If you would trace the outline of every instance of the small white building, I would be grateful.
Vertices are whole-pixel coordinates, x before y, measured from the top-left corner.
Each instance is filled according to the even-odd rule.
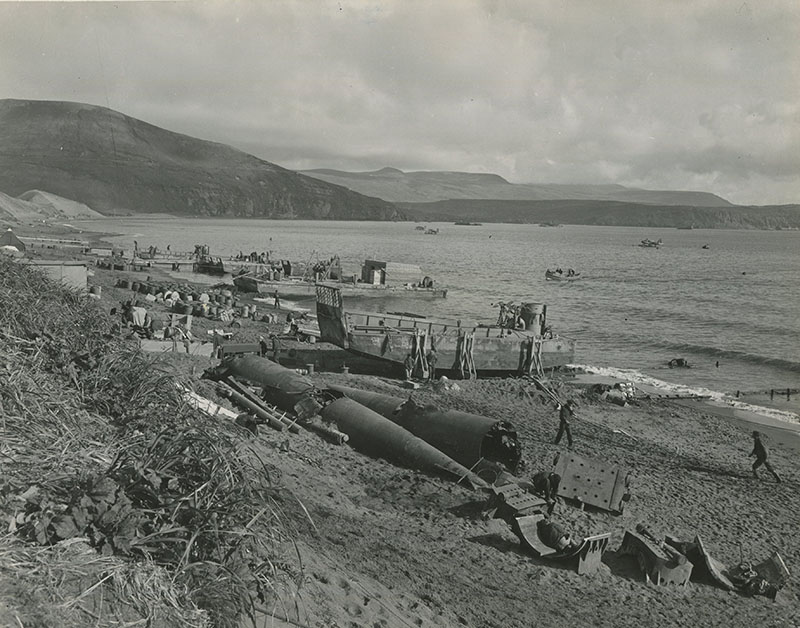
[[[86,290],[88,281],[87,263],[82,261],[40,260],[20,260],[21,263],[36,267],[41,270],[52,279],[63,283],[67,286]]]

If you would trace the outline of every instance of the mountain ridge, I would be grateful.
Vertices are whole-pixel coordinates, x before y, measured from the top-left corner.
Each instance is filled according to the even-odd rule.
[[[310,219],[395,220],[405,218],[395,205],[379,198],[371,198],[348,189],[297,173],[224,144],[199,139],[164,129],[105,107],[65,101],[6,100],[0,100],[0,189],[12,197],[31,189],[41,189],[86,205],[104,214],[163,213],[182,215]]]
[[[416,171],[404,172],[396,168],[386,167],[375,171],[359,172],[348,172],[331,169],[313,169],[300,171],[304,174],[366,194],[378,196],[394,203],[420,203],[462,199],[531,201],[566,200],[614,201],[658,205],[672,205],[712,207],[733,207],[732,203],[714,194],[706,192],[677,190],[649,190],[627,187],[617,184],[551,184],[511,183],[498,174],[449,171]]]

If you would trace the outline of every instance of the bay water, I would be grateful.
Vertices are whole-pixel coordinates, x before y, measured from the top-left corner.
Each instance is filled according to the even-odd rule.
[[[110,239],[132,252],[134,239],[143,250],[154,244],[159,250],[190,251],[197,244],[209,244],[212,255],[228,258],[239,253],[270,251],[271,257],[301,262],[340,256],[346,274],[358,273],[365,258],[417,264],[448,292],[447,299],[366,299],[345,304],[353,309],[408,312],[428,316],[495,322],[500,301],[547,303],[547,320],[555,332],[578,340],[575,361],[595,371],[684,393],[692,392],[757,406],[755,410],[797,423],[800,394],[786,398],[786,390],[800,387],[800,231],[696,230],[583,226],[542,227],[537,225],[424,223],[440,233],[428,236],[412,222],[348,222],[145,217],[76,221],[74,225],[87,230],[118,234]],[[560,267],[582,273],[575,282],[545,282],[545,269]],[[686,358],[692,368],[668,368],[667,363],[674,358]],[[638,247],[643,238],[664,240],[661,248]]]

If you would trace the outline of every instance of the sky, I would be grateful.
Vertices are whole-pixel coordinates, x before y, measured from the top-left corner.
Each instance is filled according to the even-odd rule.
[[[0,2],[0,98],[74,101],[104,106],[163,128],[230,145],[288,169],[328,168],[367,172],[388,166],[407,171],[427,170],[496,173],[513,183],[612,183],[649,189],[707,191],[739,204],[800,204],[800,4],[795,0],[265,0],[185,2]]]

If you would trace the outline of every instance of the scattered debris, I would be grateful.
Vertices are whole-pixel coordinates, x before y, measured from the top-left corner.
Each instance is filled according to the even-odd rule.
[[[693,574],[698,578],[707,577],[725,590],[735,591],[748,595],[763,595],[774,600],[778,592],[788,581],[790,573],[780,555],[776,551],[768,558],[755,565],[743,560],[729,568],[712,557],[705,547],[700,535],[696,535],[693,542],[683,541],[671,536],[667,535],[664,542],[684,554],[694,566]]]
[[[626,529],[618,554],[635,556],[640,567],[643,572],[648,583],[652,582],[657,585],[666,584],[674,584],[684,586],[689,582],[693,567],[685,555],[675,548],[659,540],[643,524],[637,524],[635,533]]]

